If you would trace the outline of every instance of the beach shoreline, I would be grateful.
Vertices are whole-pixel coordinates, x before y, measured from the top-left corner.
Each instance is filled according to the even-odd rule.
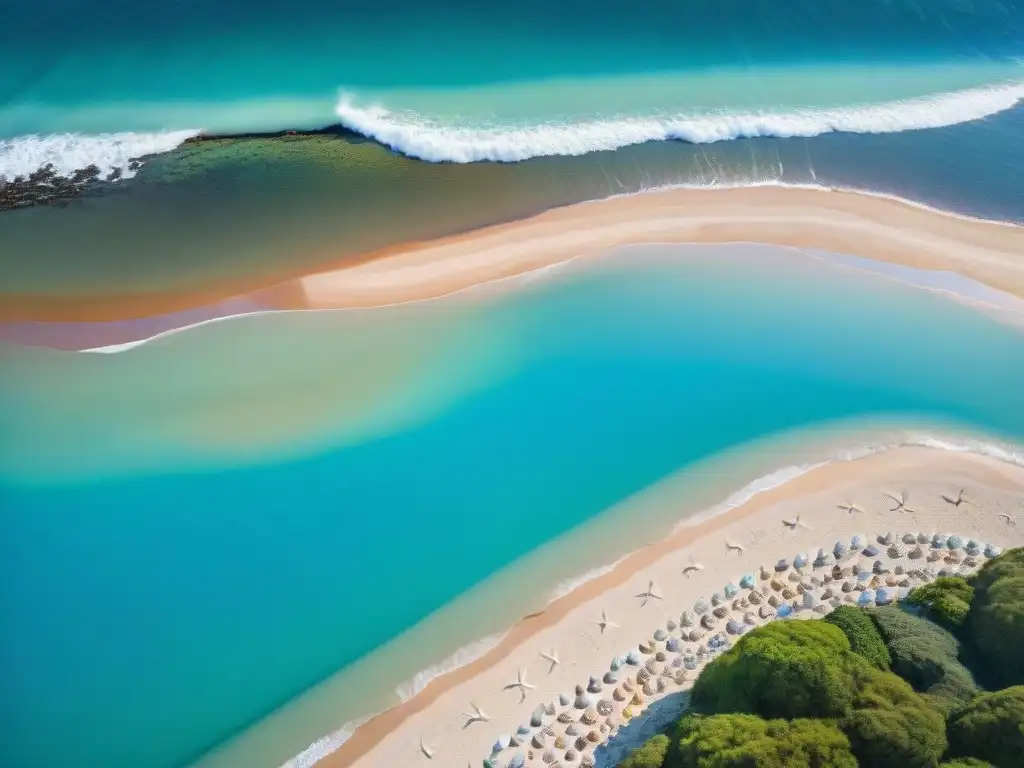
[[[0,310],[1,322],[125,322],[211,306],[246,297],[266,309],[369,308],[437,298],[620,246],[647,243],[725,243],[748,242],[832,251],[920,269],[951,271],[1024,299],[1024,227],[949,213],[897,198],[865,192],[778,185],[727,188],[666,188],[584,202],[551,209],[530,217],[425,242],[403,243],[339,262],[327,253],[315,260],[324,266],[314,273],[282,274],[168,293],[104,296],[6,296]]]
[[[498,733],[512,732],[538,703],[556,690],[572,692],[572,683],[585,684],[588,675],[600,676],[607,662],[596,668],[592,659],[596,646],[598,660],[608,658],[647,638],[657,625],[657,613],[636,613],[635,594],[651,577],[665,594],[666,616],[676,615],[695,599],[738,579],[740,569],[750,571],[796,552],[831,548],[833,539],[889,531],[939,531],[974,537],[1003,547],[1024,544],[1024,534],[995,516],[1000,511],[1017,514],[1024,523],[1024,466],[984,456],[917,446],[905,446],[853,459],[819,465],[716,516],[680,526],[668,536],[632,552],[607,569],[514,624],[499,641],[470,663],[436,677],[414,696],[361,723],[339,748],[314,760],[318,767],[433,764],[422,755],[421,740],[444,745],[443,765],[483,760]],[[499,683],[506,677],[515,680],[517,667],[546,668],[537,652],[556,643],[564,659],[575,658],[579,663],[564,665],[554,677],[532,672],[532,682],[546,684],[524,705],[516,705]],[[901,487],[909,490],[919,509],[913,522],[889,512],[892,503],[882,492],[898,492]],[[457,727],[470,699],[495,720],[474,731]],[[603,605],[621,626],[610,646],[593,626]],[[967,513],[942,501],[940,494],[955,494],[957,486],[968,485],[972,509]],[[690,553],[696,553],[705,569],[689,578],[681,574]],[[721,539],[742,540],[748,551],[738,558],[721,547]],[[800,531],[786,529],[779,520],[799,514],[809,527]],[[852,497],[865,511],[855,515],[837,509]],[[294,766],[313,764],[310,756],[284,764]],[[746,540],[756,528],[760,534],[754,542]],[[630,623],[637,614],[644,617],[642,622]]]

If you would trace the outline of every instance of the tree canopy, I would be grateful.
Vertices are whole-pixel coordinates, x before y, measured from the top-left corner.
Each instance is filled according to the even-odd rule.
[[[688,715],[680,721],[677,732],[677,762],[666,763],[666,768],[856,768],[857,762],[851,751],[848,739],[831,721],[808,719],[782,720],[766,720],[753,715],[729,714],[712,716]]]
[[[840,628],[848,638],[852,650],[866,659],[877,668],[888,671],[891,664],[891,658],[884,641],[876,625],[864,610],[854,606],[844,605],[837,608],[827,615],[824,620]]]
[[[849,708],[853,693],[852,666],[855,658],[845,634],[837,627],[821,621],[778,621],[759,628],[744,636],[736,645],[714,661],[702,672],[693,689],[693,703],[699,709],[716,713],[735,712],[757,714],[768,718],[839,717]]]
[[[974,588],[962,577],[939,577],[934,581],[913,589],[906,599],[907,603],[924,607],[932,620],[951,630],[957,630],[965,623],[974,595]]]
[[[974,579],[975,595],[965,626],[967,637],[980,652],[978,657],[989,660],[987,667],[991,677],[999,686],[1024,685],[1024,548],[1017,548],[1006,552],[985,564]]]
[[[1024,686],[1016,686],[992,693],[982,694],[950,719],[948,727],[951,753],[955,755],[968,755],[983,758],[1002,768],[1024,764]]]
[[[869,609],[869,613],[885,641],[892,660],[891,670],[910,683],[915,690],[926,694],[947,713],[968,702],[977,692],[977,685],[970,671],[959,662],[960,643],[949,631],[926,619],[908,613],[897,605]]]
[[[660,768],[664,765],[671,741],[666,734],[658,734],[633,751],[625,760],[619,763],[618,768]]]

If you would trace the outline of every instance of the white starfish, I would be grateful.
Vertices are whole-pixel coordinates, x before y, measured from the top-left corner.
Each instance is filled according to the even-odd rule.
[[[914,513],[915,511],[907,506],[909,495],[908,491],[902,490],[899,498],[892,494],[886,493],[882,493],[896,503],[897,506],[893,507],[889,511],[893,512],[897,511],[910,513]]]
[[[526,682],[526,670],[519,668],[517,671],[517,681],[504,686],[505,690],[516,688],[520,689],[521,697],[520,704],[526,699],[528,690],[533,690],[537,687]]]
[[[662,600],[663,599],[661,595],[657,593],[653,580],[650,580],[647,590],[636,595],[637,597],[644,598],[641,607],[645,606],[649,600],[654,599]]]
[[[794,531],[797,527],[801,527],[810,530],[810,526],[805,523],[801,522],[801,516],[797,516],[795,519],[791,520],[782,519],[782,523],[789,528]]]
[[[553,648],[550,653],[542,652],[539,655],[544,659],[550,663],[549,674],[558,666],[561,664],[557,651]]]
[[[1008,527],[1016,527],[1017,525],[1016,519],[1008,513],[998,513],[996,517],[1004,518]]]
[[[471,701],[470,704],[473,710],[473,714],[463,713],[463,716],[467,718],[467,720],[463,727],[465,729],[477,722],[489,722],[491,718],[476,705],[476,704]]]
[[[421,750],[425,756],[429,759],[433,759],[434,755],[434,750],[428,745],[424,742],[422,735],[420,741],[420,746]]]
[[[601,618],[601,622],[596,622],[596,625],[600,627],[602,635],[608,628],[618,628],[619,625],[610,620],[605,609],[602,609]]]
[[[682,571],[685,576],[689,577],[690,573],[698,571],[703,570],[705,566],[695,561],[692,555],[690,557],[690,565],[684,567]]]
[[[964,498],[965,488],[960,488],[956,498],[946,495],[942,495],[943,500],[957,508],[964,503],[971,503],[969,500]]]
[[[859,513],[863,513],[864,509],[860,506],[848,501],[844,504],[838,505],[838,508],[847,512],[851,514],[855,512]]]
[[[736,550],[741,554],[745,553],[745,547],[739,543],[733,542],[727,539],[725,542],[726,547],[728,551]]]

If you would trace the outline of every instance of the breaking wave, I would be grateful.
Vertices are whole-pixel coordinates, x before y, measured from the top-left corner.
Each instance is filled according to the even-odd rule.
[[[126,179],[134,175],[138,167],[137,158],[171,151],[200,132],[193,129],[153,133],[123,132],[91,135],[85,134],[70,134],[32,135],[0,140],[0,179],[12,180],[20,176],[27,176],[50,164],[59,176],[71,178],[76,172],[95,165],[103,178],[116,171]]]
[[[671,116],[629,117],[573,123],[544,123],[522,126],[448,124],[410,112],[394,112],[382,106],[357,106],[349,95],[343,95],[336,111],[343,126],[409,156],[432,162],[465,163],[479,161],[515,162],[538,156],[573,156],[652,141],[679,140],[701,144],[740,138],[771,137],[810,137],[830,132],[887,133],[948,126],[985,117],[1014,107],[1024,96],[1024,81],[878,104],[829,109],[804,109],[785,112],[682,114]]]

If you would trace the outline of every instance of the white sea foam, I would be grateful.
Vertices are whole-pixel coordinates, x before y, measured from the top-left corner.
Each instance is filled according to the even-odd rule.
[[[97,166],[104,177],[116,169],[127,179],[136,173],[131,169],[131,161],[136,158],[170,151],[200,132],[191,130],[150,133],[126,132],[90,135],[69,133],[45,135],[32,135],[0,140],[0,178],[12,179],[18,176],[26,176],[47,165],[52,165],[59,176],[70,177],[77,171],[92,165]]]
[[[418,672],[410,679],[398,686],[396,693],[402,701],[406,701],[422,691],[431,681],[440,676],[456,670],[471,663],[484,655],[499,644],[503,638],[505,634],[495,634],[466,645],[439,663]]]
[[[282,764],[279,768],[311,768],[322,759],[342,746],[353,734],[357,728],[369,720],[371,715],[354,721],[345,723],[342,727],[318,739],[297,755]]]
[[[577,576],[567,579],[557,585],[552,591],[548,600],[549,604],[569,594],[585,584],[610,572],[621,562],[622,558],[620,559],[608,564],[595,568]]]
[[[345,93],[335,111],[344,126],[407,155],[432,162],[517,161],[540,156],[572,156],[652,141],[679,140],[703,144],[738,138],[773,137],[809,137],[831,132],[886,133],[947,126],[985,117],[1013,107],[1024,95],[1024,81],[883,103],[828,109],[803,109],[785,112],[682,114],[667,116],[634,117],[566,123],[543,123],[525,126],[463,125],[448,124],[410,112],[394,112],[381,105],[359,106]]]

